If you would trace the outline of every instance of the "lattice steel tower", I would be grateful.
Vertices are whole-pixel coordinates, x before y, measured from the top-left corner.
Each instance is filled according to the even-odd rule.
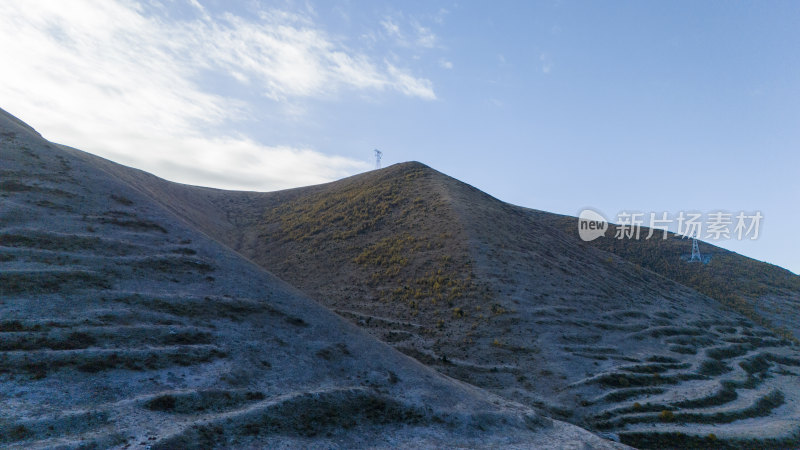
[[[380,169],[381,167],[381,162],[382,154],[383,154],[380,150],[376,149],[374,150],[376,161],[376,169]]]
[[[692,237],[692,253],[689,262],[695,262],[693,261],[701,262],[703,261],[700,253],[699,248],[698,242],[696,237]]]

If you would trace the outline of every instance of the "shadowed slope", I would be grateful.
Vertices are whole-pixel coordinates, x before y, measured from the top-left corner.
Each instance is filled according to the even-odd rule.
[[[577,427],[538,416],[534,411],[441,375],[381,343],[250,262],[191,228],[149,197],[155,191],[133,187],[111,174],[113,170],[127,171],[149,181],[154,178],[78,151],[54,146],[0,110],[0,376],[0,446],[21,448],[145,446],[164,448],[322,446],[326,447],[484,445],[571,447],[588,443],[600,447],[612,445]],[[207,222],[205,230],[212,234],[231,227],[222,220]],[[177,186],[171,198],[165,191],[160,198],[180,205],[181,186]],[[204,216],[191,208],[183,210],[188,222]]]

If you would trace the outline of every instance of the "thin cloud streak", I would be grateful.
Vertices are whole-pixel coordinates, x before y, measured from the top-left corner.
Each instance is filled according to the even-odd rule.
[[[412,17],[406,20],[402,14],[398,14],[393,17],[388,16],[381,20],[380,24],[384,31],[384,36],[400,47],[424,50],[432,49],[437,47],[439,39],[435,33],[428,27],[423,26],[418,20]],[[443,19],[441,14],[433,22],[441,24]],[[401,22],[407,22],[401,27]]]

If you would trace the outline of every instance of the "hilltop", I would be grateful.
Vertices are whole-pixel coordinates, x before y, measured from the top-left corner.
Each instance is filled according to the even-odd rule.
[[[172,184],[122,170],[118,174],[146,191],[209,235],[271,271],[388,344],[447,375],[636,446],[692,445],[749,446],[795,442],[800,431],[800,393],[796,388],[800,354],[790,338],[775,331],[765,317],[747,313],[669,271],[642,264],[628,252],[614,252],[581,242],[553,215],[508,204],[419,163],[405,163],[322,185],[269,193],[223,191]],[[733,254],[728,265],[747,267],[751,260]],[[794,292],[792,282],[772,286]]]
[[[327,448],[481,446],[572,448],[586,444],[598,449],[620,447],[580,428],[541,415],[533,409],[445,376],[384,344],[258,266],[203,233],[235,228],[226,221],[208,222],[201,232],[163,206],[163,202],[181,203],[164,192],[153,198],[159,185],[179,193],[186,189],[79,151],[51,143],[7,113],[0,111],[0,403],[0,446],[12,448],[173,448],[318,446]],[[114,175],[123,172],[153,183],[149,192]],[[194,203],[182,211],[186,217],[203,217],[202,203]],[[208,202],[207,216],[216,216]]]

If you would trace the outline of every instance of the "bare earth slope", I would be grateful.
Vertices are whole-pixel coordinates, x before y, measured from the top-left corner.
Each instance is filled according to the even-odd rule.
[[[118,175],[148,191],[173,210],[203,211],[183,215],[197,227],[276,274],[394,347],[441,372],[634,445],[644,447],[748,447],[797,445],[800,428],[799,351],[793,343],[727,304],[617,255],[582,243],[537,212],[504,203],[419,163],[405,163],[319,186],[269,193],[231,192],[154,182],[141,174],[117,167]],[[171,205],[169,197],[181,198],[181,205]]]
[[[540,416],[531,409],[444,376],[383,344],[265,271],[186,224],[203,216],[193,209],[183,209],[184,222],[149,197],[153,192],[134,187],[114,175],[111,162],[49,143],[28,127],[0,110],[0,426],[0,447],[20,448],[149,446],[156,448],[261,447],[425,447],[498,445],[557,448],[604,448],[617,446],[577,427]],[[205,220],[205,231],[215,235],[234,227],[224,220]],[[174,198],[160,191],[161,199],[180,205],[181,188],[174,188]],[[124,169],[145,180],[146,174]],[[201,196],[191,206],[203,205]]]

